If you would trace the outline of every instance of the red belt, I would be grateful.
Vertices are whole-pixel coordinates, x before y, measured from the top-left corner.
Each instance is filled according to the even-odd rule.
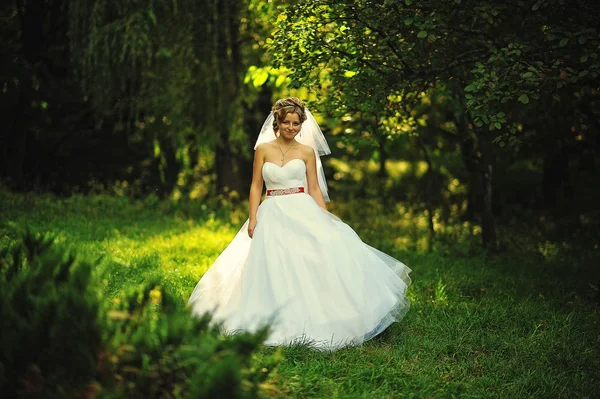
[[[279,196],[292,194],[303,193],[305,192],[304,187],[292,187],[294,188],[277,189],[271,190],[267,190],[267,197],[272,196]]]

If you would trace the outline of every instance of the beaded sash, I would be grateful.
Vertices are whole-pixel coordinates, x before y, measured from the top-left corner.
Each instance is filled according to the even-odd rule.
[[[279,196],[292,194],[303,193],[305,192],[304,187],[291,187],[293,188],[277,189],[271,190],[267,190],[267,197],[274,196]]]

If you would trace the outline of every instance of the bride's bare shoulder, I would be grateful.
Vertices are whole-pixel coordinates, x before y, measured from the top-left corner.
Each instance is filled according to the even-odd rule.
[[[300,149],[304,158],[307,160],[311,159],[311,157],[314,157],[314,151],[312,147],[308,145],[302,144],[300,144]]]
[[[260,151],[263,152],[268,151],[274,147],[275,146],[275,142],[274,140],[272,141],[264,142],[260,144],[256,147],[256,151]]]

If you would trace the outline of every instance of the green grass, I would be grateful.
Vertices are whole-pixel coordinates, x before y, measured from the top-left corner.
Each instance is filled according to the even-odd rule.
[[[266,348],[258,355],[260,359],[278,350],[283,356],[278,368],[272,372],[266,394],[276,397],[305,398],[489,397],[508,398],[579,398],[600,396],[600,327],[599,297],[594,289],[600,280],[598,247],[571,241],[550,240],[538,231],[519,229],[501,231],[509,249],[493,256],[478,250],[478,228],[465,224],[450,226],[439,225],[440,241],[431,252],[426,251],[426,222],[422,216],[412,214],[400,206],[386,210],[376,204],[356,203],[331,205],[332,210],[350,224],[365,241],[404,261],[413,269],[411,293],[412,307],[405,319],[361,347],[344,349],[333,353],[320,353],[304,347]],[[53,235],[59,244],[75,250],[83,256],[103,257],[102,267],[106,268],[105,295],[116,302],[123,291],[153,277],[159,277],[163,285],[186,300],[198,280],[234,236],[245,218],[245,210],[197,205],[177,206],[150,200],[132,203],[122,198],[78,196],[61,200],[48,196],[19,195],[0,192],[0,248],[9,245],[16,237],[14,227],[24,226]]]

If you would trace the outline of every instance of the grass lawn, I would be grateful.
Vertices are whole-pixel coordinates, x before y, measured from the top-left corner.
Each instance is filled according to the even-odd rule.
[[[319,353],[305,347],[263,348],[259,358],[279,350],[283,358],[265,388],[265,396],[297,398],[495,397],[508,398],[569,398],[600,397],[600,303],[596,289],[600,280],[600,248],[575,240],[563,241],[546,237],[537,230],[525,231],[525,227],[501,231],[509,248],[493,256],[477,250],[477,229],[470,226],[440,226],[442,244],[430,252],[424,250],[426,225],[422,218],[411,215],[399,206],[383,211],[376,207],[370,211],[360,204],[348,204],[332,204],[331,209],[355,229],[364,241],[403,261],[413,269],[410,293],[412,307],[405,319],[361,347],[344,349],[333,353]],[[61,200],[48,196],[22,195],[0,192],[0,248],[15,239],[14,226],[28,226],[34,231],[51,233],[57,242],[85,256],[103,257],[102,265],[106,268],[105,293],[107,299],[117,301],[123,291],[153,277],[159,277],[164,287],[178,294],[184,302],[199,279],[233,237],[245,219],[245,208],[209,207],[198,204],[184,207],[149,200],[132,203],[122,198],[77,196]]]

